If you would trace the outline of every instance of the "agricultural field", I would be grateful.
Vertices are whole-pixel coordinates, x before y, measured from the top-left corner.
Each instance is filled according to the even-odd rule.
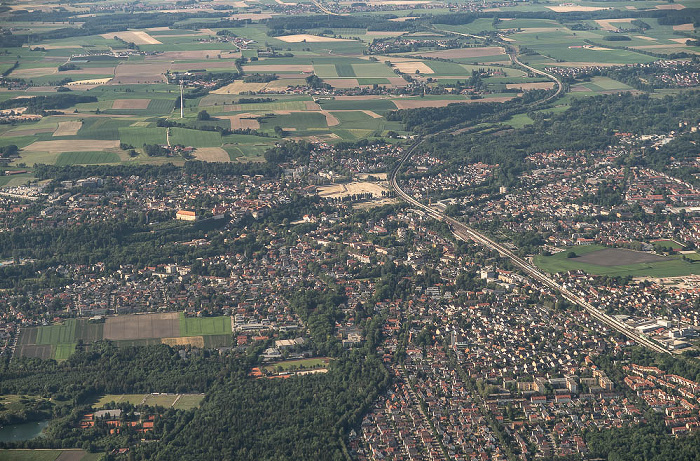
[[[293,4],[268,0],[255,5],[238,2],[232,18],[250,21],[237,27],[234,41],[224,27],[215,27],[186,9],[173,10],[193,16],[159,28],[141,24],[123,31],[101,32],[58,38],[42,35],[60,26],[31,19],[17,23],[34,36],[27,44],[6,47],[0,55],[0,71],[25,85],[0,92],[0,102],[31,96],[71,95],[89,98],[45,114],[38,119],[0,128],[0,146],[14,144],[20,148],[20,157],[12,160],[9,166],[44,164],[66,165],[183,162],[187,159],[150,157],[144,152],[144,144],[183,145],[201,149],[193,158],[204,161],[262,161],[265,150],[279,140],[278,126],[287,138],[323,141],[332,143],[385,136],[389,130],[408,135],[400,124],[385,121],[389,110],[445,106],[454,102],[472,103],[467,97],[446,92],[417,99],[415,84],[434,89],[467,83],[475,74],[481,75],[485,93],[481,101],[504,102],[521,92],[551,88],[552,83],[511,63],[505,48],[520,48],[522,59],[536,67],[646,63],[657,59],[652,53],[700,53],[700,47],[686,45],[685,40],[698,37],[692,22],[668,25],[655,17],[645,18],[646,30],[633,30],[633,10],[668,8],[667,4],[651,1],[635,2],[633,9],[626,2],[607,2],[605,8],[593,2],[572,5],[522,4],[485,11],[600,14],[592,19],[570,17],[539,19],[532,17],[476,18],[461,24],[422,23],[420,19],[402,22],[409,17],[420,18],[423,3],[388,10],[396,16],[391,28],[314,26],[307,29],[271,33],[266,20],[287,14],[277,10]],[[588,81],[571,84],[571,94],[577,97],[636,89],[606,77],[597,76]],[[244,74],[216,85],[188,80],[181,118],[177,75],[184,72],[206,80],[241,70]],[[432,44],[396,51],[373,46],[403,41],[454,41],[448,48]],[[307,80],[313,76],[332,88],[329,92],[308,91]],[[430,4],[430,14],[448,14],[448,9]],[[255,130],[264,136],[241,138],[243,130]],[[495,39],[486,41],[472,34],[494,33]],[[202,109],[213,115],[211,120],[197,120]],[[266,98],[265,102],[240,103],[240,99]],[[0,187],[15,184],[19,179],[2,179]],[[160,118],[180,125],[166,129]],[[612,36],[626,35],[627,41],[608,40]],[[512,123],[518,127],[529,121],[522,117]],[[81,27],[84,16],[72,26]],[[375,12],[372,17],[380,17],[387,12]]]
[[[160,314],[127,315],[108,317],[102,322],[85,319],[67,319],[59,324],[21,329],[17,352],[21,356],[60,360],[65,360],[75,351],[79,344],[87,346],[98,340],[110,340],[121,346],[158,344],[181,345],[191,345],[197,347],[221,347],[231,345],[231,318],[227,316],[213,317],[187,317],[178,313],[164,313]]]
[[[229,334],[232,332],[231,325],[231,318],[227,316],[215,317],[187,317],[183,314],[180,314],[179,320],[180,324],[180,335],[185,337],[190,336],[212,335]]]
[[[537,255],[533,262],[541,269],[551,273],[562,272],[570,270],[582,270],[587,273],[596,275],[627,276],[671,277],[695,274],[700,274],[700,266],[693,262],[684,260],[679,256],[664,257],[648,253],[629,250],[603,247],[597,245],[579,246],[567,248],[563,251],[550,256]],[[569,257],[569,252],[574,252],[576,257]]]

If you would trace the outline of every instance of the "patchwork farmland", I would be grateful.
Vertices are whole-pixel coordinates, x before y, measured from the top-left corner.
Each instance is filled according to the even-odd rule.
[[[108,340],[122,346],[146,344],[190,345],[198,347],[219,347],[231,344],[232,338],[231,318],[227,316],[213,317],[187,317],[181,313],[160,313],[156,314],[141,314],[114,316],[101,320],[77,319],[68,319],[54,325],[26,328],[21,330],[17,348],[17,355],[23,357],[37,357],[47,359],[63,360],[75,351],[77,346],[88,346],[95,341]]]

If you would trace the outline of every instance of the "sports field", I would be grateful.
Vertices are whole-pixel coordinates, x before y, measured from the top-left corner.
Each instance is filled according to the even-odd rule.
[[[269,371],[283,371],[296,370],[320,368],[326,366],[330,363],[330,359],[326,357],[321,357],[319,358],[315,358],[296,360],[285,361],[273,363],[266,366],[263,368]]]
[[[597,245],[570,247],[552,256],[537,255],[533,261],[539,268],[551,273],[563,272],[571,270],[581,270],[587,273],[597,275],[670,277],[694,274],[700,274],[700,264],[683,260],[680,256],[664,257],[652,254],[623,249],[602,247]],[[577,257],[569,258],[568,253],[573,251]]]
[[[111,402],[119,403],[126,402],[136,406],[140,405],[155,406],[159,406],[183,410],[187,410],[198,407],[200,403],[204,398],[204,394],[108,394],[99,398],[93,405],[94,408],[99,409]]]

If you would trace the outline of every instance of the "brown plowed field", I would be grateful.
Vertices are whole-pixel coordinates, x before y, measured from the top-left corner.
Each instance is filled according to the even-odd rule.
[[[121,316],[107,318],[104,327],[103,338],[110,340],[131,340],[140,339],[177,337],[180,333],[179,313],[163,313],[161,314],[152,314]]]

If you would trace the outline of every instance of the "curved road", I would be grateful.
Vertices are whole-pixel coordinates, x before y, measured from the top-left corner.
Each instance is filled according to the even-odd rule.
[[[500,244],[466,225],[422,203],[401,189],[396,179],[397,173],[410,158],[414,151],[424,140],[420,139],[410,147],[404,156],[390,175],[389,180],[391,186],[403,200],[424,211],[430,216],[438,220],[448,223],[456,237],[463,240],[472,240],[484,246],[497,251],[504,257],[509,258],[514,264],[531,277],[552,290],[559,293],[563,298],[583,308],[594,318],[643,346],[656,352],[670,354],[666,348],[638,333],[625,324],[589,303],[586,299],[560,285],[529,262],[521,258]],[[563,86],[560,80],[555,75],[534,68],[519,61],[515,50],[508,45],[504,45],[512,62],[523,67],[536,74],[548,77],[554,81],[558,87],[556,92],[535,104],[542,104],[555,98],[563,92]],[[481,37],[453,32],[459,35]]]

